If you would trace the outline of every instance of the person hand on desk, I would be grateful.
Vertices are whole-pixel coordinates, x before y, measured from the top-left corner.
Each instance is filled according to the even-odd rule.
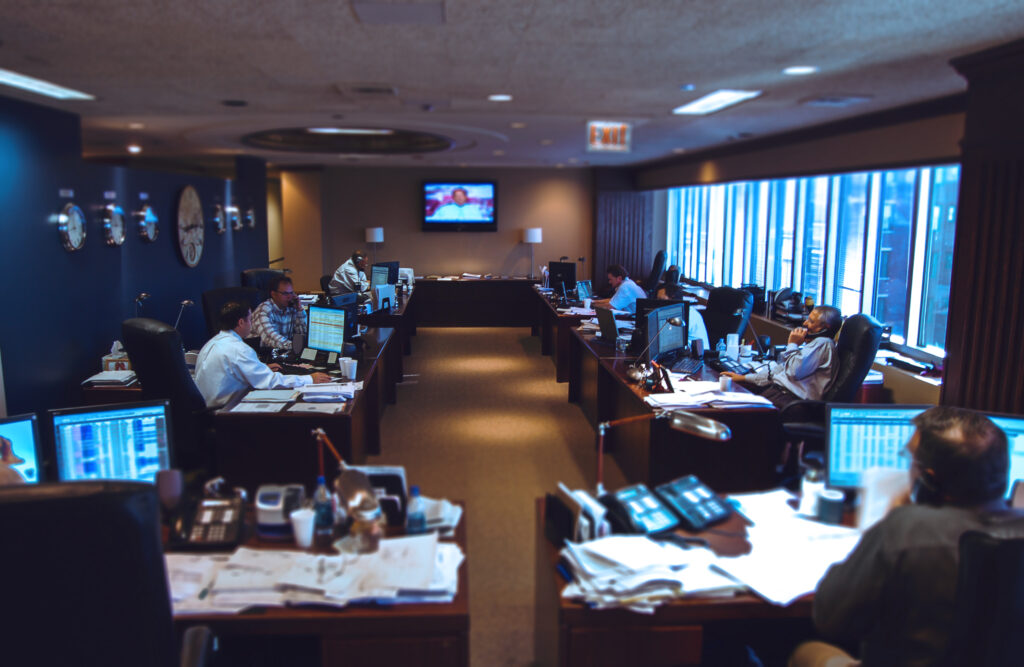
[[[331,382],[332,378],[328,374],[321,372],[315,372],[309,375],[312,379],[312,384],[318,384]],[[267,364],[269,369],[275,372],[281,372],[282,368],[280,364],[276,363]]]

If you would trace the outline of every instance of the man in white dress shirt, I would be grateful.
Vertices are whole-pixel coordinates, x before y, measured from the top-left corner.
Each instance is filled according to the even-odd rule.
[[[614,295],[609,299],[597,299],[592,301],[592,306],[625,311],[631,313],[636,313],[636,299],[647,297],[647,293],[628,276],[628,271],[621,265],[615,264],[608,267],[606,272],[609,283],[615,290]]]
[[[267,365],[260,362],[255,350],[242,340],[250,334],[252,327],[252,312],[248,305],[237,302],[229,302],[222,307],[219,316],[220,332],[204,345],[197,356],[195,381],[208,407],[219,406],[252,389],[266,389],[293,388],[314,383],[327,383],[331,378],[327,374],[318,372],[308,375],[284,375],[279,372],[280,368],[277,364]]]
[[[369,282],[365,273],[367,266],[365,253],[358,250],[336,270],[329,285],[329,296],[351,293],[364,294],[369,288]]]

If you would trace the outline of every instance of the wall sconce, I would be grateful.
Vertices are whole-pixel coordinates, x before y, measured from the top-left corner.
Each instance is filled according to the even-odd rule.
[[[526,228],[524,231],[524,242],[528,244],[530,248],[530,271],[529,278],[534,280],[534,245],[542,243],[542,228]]]

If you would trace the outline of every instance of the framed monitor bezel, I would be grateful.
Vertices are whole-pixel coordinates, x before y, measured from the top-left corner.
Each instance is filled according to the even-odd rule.
[[[153,399],[153,400],[122,403],[80,406],[64,408],[54,408],[47,411],[49,428],[48,433],[51,441],[53,461],[52,470],[54,481],[65,482],[61,473],[61,458],[58,451],[58,441],[54,421],[54,417],[93,412],[136,409],[142,407],[149,407],[164,406],[166,418],[166,424],[168,459],[167,469],[176,468],[176,462],[172,407],[169,399]]]
[[[350,340],[348,336],[350,330],[350,326],[355,326],[355,323],[350,324],[350,320],[355,320],[358,316],[358,303],[344,306],[336,306],[332,304],[313,304],[306,308],[306,347],[308,348],[327,353],[334,352],[339,355],[344,355],[344,343]],[[343,337],[340,351],[332,350],[323,350],[314,347],[311,343],[312,339],[311,334],[312,308],[340,311],[344,313],[345,317],[343,325]]]
[[[0,417],[0,425],[26,421],[30,421],[32,426],[34,451],[33,454],[36,467],[37,479],[33,482],[26,481],[26,483],[41,483],[47,481],[47,476],[45,473],[43,440],[41,439],[39,425],[40,421],[37,413],[34,412],[15,415],[11,415],[4,417]],[[13,453],[18,456],[18,448],[22,448],[20,443],[12,443]],[[11,465],[12,469],[16,466]]]
[[[902,409],[923,411],[935,406],[930,405],[878,403],[825,403],[825,410],[824,471],[827,488],[846,490],[857,490],[861,487],[859,483],[854,485],[846,484],[837,484],[833,482],[832,477],[831,461],[832,457],[831,450],[831,435],[832,413],[834,409],[869,408]]]
[[[450,179],[431,179],[421,181],[419,195],[421,226],[422,231],[429,232],[496,232],[499,219],[499,212],[498,181],[485,179],[454,180]],[[449,185],[453,186],[466,185],[491,185],[493,193],[493,217],[491,222],[444,222],[428,220],[426,212],[426,195],[427,187],[433,185]]]

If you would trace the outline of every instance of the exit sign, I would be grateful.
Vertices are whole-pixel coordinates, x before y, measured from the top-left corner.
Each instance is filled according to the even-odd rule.
[[[607,121],[589,121],[587,125],[587,150],[593,152],[631,152],[631,142],[632,124],[627,122]]]

